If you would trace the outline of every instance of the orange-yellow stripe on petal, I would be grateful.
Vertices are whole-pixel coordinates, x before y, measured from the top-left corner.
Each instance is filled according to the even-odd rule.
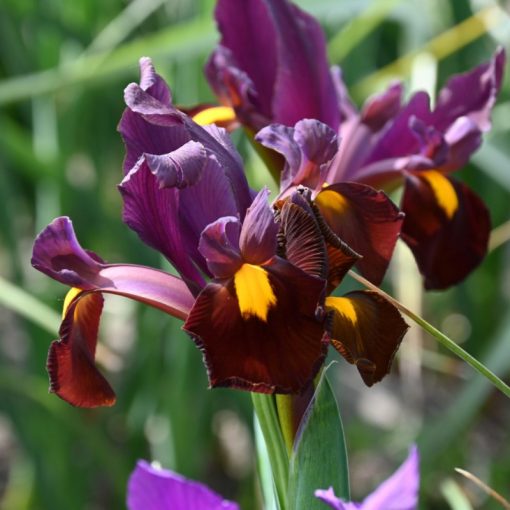
[[[207,125],[216,123],[227,122],[235,120],[236,116],[235,112],[232,108],[223,106],[218,106],[216,107],[211,107],[203,110],[196,114],[193,118],[194,122],[200,125]]]
[[[445,213],[450,220],[457,210],[459,206],[457,195],[454,188],[449,179],[436,170],[429,170],[419,174],[426,180],[431,187],[438,204]]]
[[[270,308],[276,304],[277,300],[273,290],[269,281],[268,273],[262,267],[245,263],[241,267],[235,274],[234,281],[240,312],[244,319],[255,317],[267,323],[267,316]]]
[[[67,293],[65,297],[63,306],[62,317],[64,319],[69,306],[71,303],[83,290],[79,288],[71,288]]]
[[[358,317],[355,308],[352,303],[350,299],[341,297],[333,297],[329,296],[331,297],[327,297],[325,302],[326,308],[331,309],[335,311],[340,314],[354,325],[356,325],[358,321]]]
[[[326,189],[324,189],[316,196],[315,202],[321,210],[322,214],[342,215],[349,209],[349,205],[346,199],[340,194],[334,191]]]

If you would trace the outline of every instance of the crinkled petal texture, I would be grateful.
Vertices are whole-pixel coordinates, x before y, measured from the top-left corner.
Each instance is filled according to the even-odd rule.
[[[198,297],[183,328],[192,335],[198,346],[203,352],[211,386],[226,386],[264,393],[298,393],[313,378],[323,361],[328,343],[322,322],[316,317],[316,310],[324,292],[324,281],[308,275],[283,259],[275,258],[263,267],[244,264],[233,279],[215,280],[207,285]]]
[[[465,185],[450,178],[436,171],[432,170],[409,175],[406,181],[402,204],[406,214],[402,232],[402,237],[412,250],[419,268],[425,279],[425,287],[429,289],[445,289],[461,280],[480,264],[486,254],[491,226],[489,213],[483,201]]]
[[[207,225],[224,216],[233,216],[242,219],[252,199],[252,193],[248,186],[240,158],[224,129],[215,126],[201,127],[172,105],[170,92],[163,80],[155,72],[150,60],[145,58],[140,61],[141,75],[140,85],[132,83],[126,88],[125,99],[127,107],[118,126],[126,145],[125,176],[120,188],[124,201],[123,219],[137,233],[144,242],[164,254],[177,269],[195,294],[204,284],[203,273],[208,274],[206,262],[198,251],[199,236]]]
[[[60,339],[51,344],[48,359],[48,369],[50,377],[50,390],[71,404],[82,407],[93,407],[113,404],[115,400],[114,392],[95,366],[94,360],[99,322],[103,301],[101,293],[118,294],[150,305],[182,320],[186,317],[194,302],[193,296],[182,280],[170,274],[143,266],[112,264],[105,264],[95,255],[84,250],[77,241],[71,222],[67,217],[56,219],[41,232],[34,243],[32,265],[49,276],[73,288],[65,300],[63,321],[59,333]]]
[[[382,379],[390,370],[394,356],[408,327],[398,311],[393,305],[377,293],[369,291],[355,291],[347,294],[343,297],[327,297],[326,302],[326,307],[333,315],[331,338],[332,345],[348,362],[356,365],[365,384],[371,386]]]
[[[272,121],[291,126],[301,119],[314,118],[326,123],[336,130],[340,121],[335,90],[328,68],[324,35],[318,21],[289,2],[280,0],[246,0],[240,10],[237,0],[219,0],[216,10],[216,17],[221,35],[220,45],[211,58],[216,61],[214,66],[208,66],[207,75],[213,89],[224,93],[229,89],[220,83],[232,78],[236,73],[245,82],[245,89],[251,87],[254,98],[251,105],[254,114],[241,119],[256,131]],[[218,55],[225,52],[225,48],[231,55],[222,68]],[[232,106],[238,106],[238,93],[229,99]],[[240,109],[246,116],[246,107]],[[234,90],[240,89],[238,84]]]
[[[163,510],[167,509],[176,510],[240,510],[238,505],[223,498],[203,484],[185,478],[180,475],[169,470],[153,467],[145,461],[139,461],[128,482],[127,503],[128,510]]]
[[[361,503],[345,502],[335,496],[332,488],[325,490],[316,490],[315,496],[335,510],[416,510],[418,506],[419,494],[419,454],[416,446],[412,446],[408,457],[395,473],[383,483]]]
[[[384,192],[378,191],[366,185],[351,182],[334,184],[323,189],[315,199],[315,203],[326,222],[335,234],[363,257],[357,262],[357,266],[365,277],[377,285],[381,282],[390,260],[402,226],[403,215]]]

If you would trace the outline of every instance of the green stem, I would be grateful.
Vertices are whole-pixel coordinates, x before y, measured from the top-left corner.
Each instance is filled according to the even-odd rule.
[[[289,475],[289,459],[279,422],[274,397],[271,395],[252,393],[252,401],[265,441],[270,460],[277,497],[279,504],[280,510],[287,510],[287,490]]]
[[[441,344],[467,363],[486,378],[505,395],[510,398],[510,387],[483,364],[459,346],[451,339],[432,325],[406,307],[391,296],[358,274],[350,270],[349,275],[369,289],[374,291],[383,296],[403,313],[438,340]]]

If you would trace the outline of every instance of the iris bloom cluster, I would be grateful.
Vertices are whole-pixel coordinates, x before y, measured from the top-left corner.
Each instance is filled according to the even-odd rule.
[[[265,153],[267,159],[280,169],[282,190],[301,184],[326,187],[318,193],[318,203],[331,228],[353,248],[366,256],[358,265],[361,272],[375,283],[380,280],[392,252],[392,233],[398,232],[401,225],[370,217],[380,228],[370,236],[371,247],[352,222],[348,228],[336,213],[340,207],[353,213],[360,208],[359,195],[369,191],[345,192],[345,182],[353,182],[391,191],[403,185],[401,208],[405,215],[400,234],[413,253],[427,289],[443,289],[462,281],[483,259],[486,253],[490,226],[489,212],[483,202],[469,187],[450,176],[465,165],[481,143],[483,133],[490,129],[490,113],[501,86],[505,60],[504,50],[498,49],[491,60],[464,74],[452,77],[440,92],[434,108],[427,93],[419,91],[404,103],[402,83],[394,82],[382,93],[368,99],[359,111],[350,100],[339,68],[328,68],[325,40],[321,27],[315,19],[285,0],[247,0],[240,11],[236,0],[218,0],[216,18],[221,35],[220,43],[211,56],[206,67],[206,76],[224,109],[209,110],[209,118],[228,119],[227,111],[252,134],[264,128],[255,138],[261,144],[284,155],[288,163],[295,151],[291,127],[298,133],[303,119],[315,119],[320,122],[315,129],[324,132],[329,128],[340,137],[341,143],[330,155],[332,162],[319,174],[310,174],[306,168],[291,175],[286,167],[271,154]],[[371,215],[370,209],[364,209],[364,215]]]
[[[239,506],[235,503],[224,499],[206,486],[197,482],[189,480],[171,471],[152,466],[144,461],[139,461],[130,478],[128,486],[127,504],[128,510],[159,510],[165,508],[176,510],[239,510]],[[419,484],[419,455],[417,449],[414,445],[410,451],[408,457],[395,473],[378,487],[360,503],[347,502],[335,496],[333,489],[323,490],[317,490],[314,495],[334,510],[416,510],[418,504]]]
[[[180,277],[142,266],[105,263],[99,256],[80,247],[68,217],[56,218],[35,240],[32,263],[36,268],[72,288],[65,301],[60,337],[50,348],[48,363],[52,392],[74,405],[89,407],[114,404],[114,391],[95,366],[94,358],[104,293],[118,294],[149,304],[185,321],[183,327],[203,353],[211,387],[225,386],[266,393],[301,393],[320,369],[330,342],[349,362],[356,363],[365,382],[370,385],[384,377],[407,327],[394,306],[371,291],[354,291],[342,297],[329,297],[349,269],[362,258],[327,225],[314,197],[317,189],[301,186],[285,191],[270,207],[266,188],[257,193],[248,186],[242,162],[226,131],[214,125],[200,126],[173,105],[169,88],[155,72],[149,59],[141,59],[141,83],[128,85],[125,92],[126,109],[118,127],[126,144],[125,175],[119,187],[124,202],[123,219],[145,243],[162,253],[179,272]],[[288,174],[305,171],[320,174],[339,143],[328,127],[325,139],[316,122],[304,121],[295,131],[297,158],[288,158]],[[352,194],[374,206],[372,213],[354,218],[366,233],[379,226],[372,216],[386,223],[388,210],[394,223],[400,221],[399,213],[384,194],[352,184]],[[330,151],[312,151],[327,142]],[[392,232],[390,243],[396,242],[396,234]]]

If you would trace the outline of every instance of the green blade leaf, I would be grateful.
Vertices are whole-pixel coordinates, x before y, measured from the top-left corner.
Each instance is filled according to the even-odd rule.
[[[333,487],[337,496],[349,500],[349,482],[347,456],[342,424],[336,400],[324,371],[318,385],[313,399],[300,425],[291,459],[288,496],[289,500],[289,508],[297,510],[324,510],[324,504],[314,496],[315,490]]]

